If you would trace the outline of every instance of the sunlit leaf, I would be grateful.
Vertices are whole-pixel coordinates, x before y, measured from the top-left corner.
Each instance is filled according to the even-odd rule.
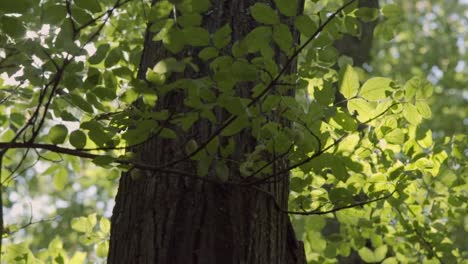
[[[375,77],[368,80],[363,84],[359,93],[359,95],[368,100],[375,101],[383,99],[387,97],[386,91],[390,90],[390,84],[392,81],[391,79],[380,77]]]
[[[359,87],[359,78],[358,74],[354,71],[353,67],[349,65],[347,65],[344,70],[344,71],[341,76],[339,87],[340,87],[340,91],[346,99],[353,97],[357,94]]]
[[[407,121],[414,125],[418,125],[421,122],[422,118],[417,109],[414,105],[410,103],[406,103],[403,107],[403,115]]]

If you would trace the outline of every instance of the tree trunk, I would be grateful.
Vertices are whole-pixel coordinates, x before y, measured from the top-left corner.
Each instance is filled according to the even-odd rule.
[[[305,263],[302,243],[296,240],[288,215],[278,212],[270,197],[254,188],[212,183],[197,179],[164,173],[156,172],[135,179],[126,174],[122,175],[113,213],[108,263],[202,263],[206,264],[229,263],[281,264],[288,263]],[[141,161],[156,166],[167,163],[179,157],[187,141],[194,137],[197,142],[204,142],[215,129],[227,118],[228,114],[222,111],[216,111],[218,124],[202,121],[197,122],[188,133],[183,133],[176,126],[172,127],[178,134],[178,140],[156,138],[148,141],[137,150]],[[212,0],[212,10],[203,17],[203,25],[212,33],[227,23],[231,24],[233,42],[242,38],[257,25],[247,11],[256,0]],[[152,42],[152,33],[146,33],[145,44],[140,70],[140,77],[159,60],[171,56],[159,43]],[[272,194],[280,206],[287,208],[289,189],[289,177],[278,175],[278,181],[258,187]],[[172,113],[183,113],[186,109],[183,92],[177,91],[158,99],[157,110],[167,109]],[[256,145],[250,131],[244,131],[235,137],[237,148],[233,158],[239,160],[247,153],[251,152]],[[192,173],[197,170],[194,162],[189,159],[176,164],[171,168]],[[255,84],[243,84],[235,86],[239,96],[246,97],[250,95],[250,90]],[[196,78],[208,75],[208,67],[200,65],[200,73],[185,73],[185,78]],[[237,165],[230,164],[229,181],[241,179]],[[278,64],[284,63],[286,57],[278,51],[275,57]],[[206,178],[217,179],[214,170],[210,170]],[[287,166],[287,161],[280,161],[278,166]],[[192,50],[186,50],[183,55],[187,56]],[[295,66],[288,71],[295,71]]]

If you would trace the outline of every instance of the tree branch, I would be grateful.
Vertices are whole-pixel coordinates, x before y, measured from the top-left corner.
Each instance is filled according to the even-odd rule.
[[[288,59],[274,79],[269,82],[265,89],[260,92],[260,94],[253,98],[251,102],[247,105],[247,109],[255,104],[267,93],[275,87],[280,79],[284,74],[302,50],[322,32],[327,25],[342,11],[357,0],[351,0],[345,4],[336,11],[330,15],[324,23],[319,26],[312,36],[307,39]],[[182,157],[173,161],[166,163],[159,168],[167,168],[186,160],[189,159],[197,154],[202,150],[215,138],[219,135],[231,124],[239,117],[235,115],[231,115],[231,117],[224,122],[221,126],[216,129],[206,141],[200,144],[198,148],[189,154]]]
[[[272,200],[276,209],[281,212],[286,214],[301,215],[322,215],[332,213],[346,209],[357,207],[359,207],[392,197],[393,195],[397,190],[396,188],[390,193],[384,196],[377,198],[369,200],[359,202],[344,206],[336,207],[330,210],[324,211],[320,211],[321,206],[317,209],[310,211],[289,211],[284,209],[280,206],[276,200],[275,196],[269,192],[260,188],[254,186],[253,188],[256,190],[265,194]]]

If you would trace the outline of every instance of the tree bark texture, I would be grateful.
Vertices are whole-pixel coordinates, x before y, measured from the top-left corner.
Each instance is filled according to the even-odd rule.
[[[126,173],[121,177],[112,218],[111,236],[108,263],[173,263],[196,264],[241,263],[264,264],[305,263],[304,250],[301,242],[296,240],[288,215],[278,211],[270,197],[254,188],[211,183],[187,177],[156,172],[135,180]],[[141,161],[151,165],[160,166],[180,157],[188,140],[195,138],[197,142],[204,142],[229,115],[220,109],[214,109],[219,124],[202,120],[197,122],[188,133],[172,126],[178,135],[178,140],[156,138],[150,140],[137,150]],[[212,33],[227,23],[231,25],[233,42],[241,39],[257,25],[248,12],[248,7],[254,4],[256,0],[211,0],[212,8],[203,19],[204,26]],[[140,71],[140,79],[149,67],[153,67],[157,61],[172,56],[158,43],[151,41],[153,34],[148,31],[145,38],[145,44]],[[258,187],[273,194],[281,207],[287,208],[289,189],[289,175],[277,175],[277,180]],[[158,99],[156,110],[167,109],[172,113],[182,113],[188,109],[184,104],[184,92],[176,90]],[[255,147],[255,140],[247,130],[235,136],[236,150],[232,158],[239,161]],[[172,169],[193,173],[197,170],[194,162],[189,159],[174,165]],[[242,97],[249,97],[254,83],[243,83],[236,86],[236,93]],[[208,66],[201,65],[200,73],[186,73],[178,77],[197,78],[208,75]],[[241,180],[236,164],[227,164],[231,169],[229,176],[230,181]],[[275,58],[279,66],[286,61],[286,56],[278,51]],[[216,179],[215,171],[211,169],[206,177]],[[181,57],[190,55],[194,50],[185,49]],[[277,166],[281,168],[287,166],[287,161],[280,161]],[[224,49],[226,54],[230,53],[230,45]],[[290,73],[296,70],[294,65],[287,71]],[[274,1],[264,1],[273,6]]]

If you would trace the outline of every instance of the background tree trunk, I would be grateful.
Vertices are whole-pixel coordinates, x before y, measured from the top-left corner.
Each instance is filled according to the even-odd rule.
[[[302,243],[296,240],[288,215],[277,211],[270,197],[253,188],[237,187],[210,183],[177,175],[154,173],[135,180],[126,173],[121,178],[113,214],[108,263],[202,263],[206,264],[225,263],[247,263],[264,264],[305,263]],[[199,142],[204,142],[216,128],[214,124],[206,121],[199,121],[193,127],[190,133],[183,133],[174,126],[179,138],[175,140],[157,138],[150,140],[137,150],[142,161],[156,166],[167,163],[179,157],[187,141],[193,137]],[[212,9],[204,18],[204,27],[213,32],[227,23],[231,24],[233,42],[242,38],[257,25],[247,11],[256,0],[213,0]],[[153,67],[156,62],[171,55],[158,43],[152,42],[152,34],[148,32],[145,38],[145,44],[140,71],[141,79],[149,66]],[[287,208],[289,189],[289,177],[278,175],[278,181],[260,187],[274,195],[281,206]],[[158,100],[157,109],[167,109],[173,113],[184,113],[185,109],[183,92],[172,92]],[[236,150],[234,159],[240,159],[255,147],[255,141],[248,130],[236,136]],[[181,171],[196,172],[196,166],[192,161],[188,160],[176,164],[173,168]],[[252,85],[241,84],[236,87],[238,94],[243,97],[249,96]],[[208,67],[201,66],[201,73],[185,73],[185,78],[196,78],[207,75]],[[233,166],[229,176],[230,181],[241,179],[237,168]],[[216,111],[218,122],[227,118],[226,112]],[[279,65],[285,61],[285,56],[278,51],[276,58]],[[215,172],[211,170],[207,177],[216,178]],[[286,166],[286,161],[282,161],[278,166]],[[295,67],[291,67],[290,72],[295,71]],[[184,55],[191,54],[188,49]]]

